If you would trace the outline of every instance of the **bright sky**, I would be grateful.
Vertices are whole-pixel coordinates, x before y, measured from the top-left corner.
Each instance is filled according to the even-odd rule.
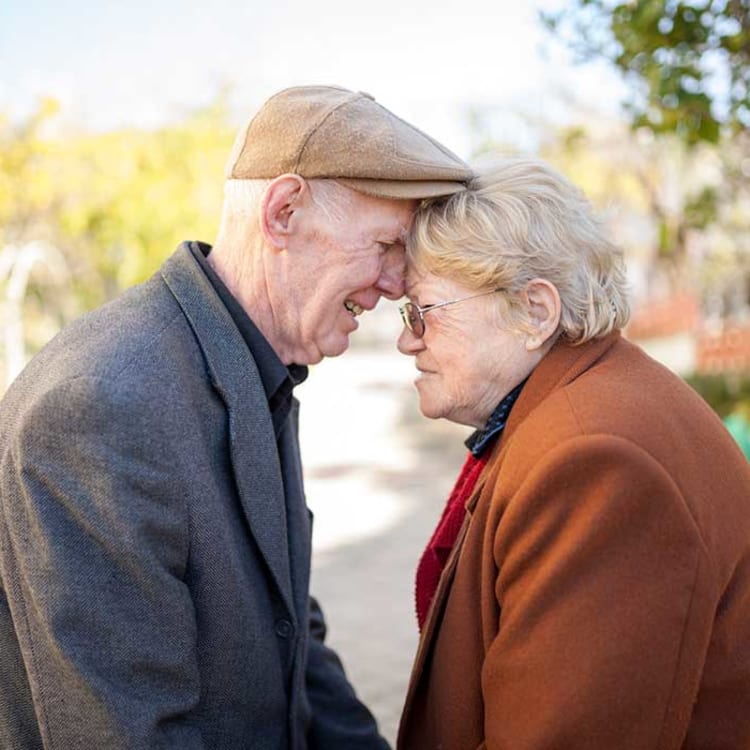
[[[0,0],[0,109],[18,117],[31,110],[40,96],[52,95],[61,101],[65,120],[96,130],[126,125],[153,126],[176,118],[213,99],[222,85],[231,85],[231,101],[238,121],[251,113],[264,98],[282,87],[307,83],[335,83],[371,93],[382,103],[429,132],[465,158],[470,156],[467,123],[471,107],[492,108],[497,135],[522,147],[533,148],[524,132],[529,129],[520,115],[543,121],[565,119],[568,99],[611,114],[622,91],[614,75],[599,67],[573,67],[569,54],[548,36],[537,19],[538,8],[558,7],[563,0],[474,0],[467,2],[432,0],[382,0],[368,4],[338,0],[277,0],[261,4],[258,0],[149,0]]]

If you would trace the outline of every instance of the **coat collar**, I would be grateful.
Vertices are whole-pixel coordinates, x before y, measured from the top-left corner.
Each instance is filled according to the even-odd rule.
[[[621,337],[619,330],[605,336],[579,345],[571,345],[562,338],[557,341],[531,374],[519,398],[510,414],[504,433],[502,443],[507,444],[518,427],[541,402],[552,392],[567,385],[589,369],[597,361],[608,352]]]
[[[570,383],[586,371],[612,348],[621,338],[619,330],[576,347],[559,339],[530,375],[511,411],[495,455],[483,472],[466,506],[467,514],[442,574],[421,635],[406,696],[401,725],[405,726],[433,643],[438,631],[463,544],[467,534],[473,511],[484,488],[485,480],[493,466],[501,462],[513,435],[519,426],[548,395]]]
[[[281,470],[269,407],[257,366],[247,345],[227,310],[187,246],[183,243],[161,268],[161,276],[188,320],[204,356],[211,383],[227,407],[229,425],[231,461],[243,510],[248,522],[249,529],[266,561],[289,612],[294,613],[289,561],[286,511]]]

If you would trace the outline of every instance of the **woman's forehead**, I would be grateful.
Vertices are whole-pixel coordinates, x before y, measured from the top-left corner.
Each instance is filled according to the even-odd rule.
[[[405,279],[405,291],[410,296],[415,293],[427,282],[430,275],[419,271],[411,264],[407,263]]]
[[[449,278],[439,276],[424,270],[419,271],[413,267],[407,267],[405,282],[405,292],[409,297],[414,297],[426,294],[451,294],[462,287],[457,282]]]

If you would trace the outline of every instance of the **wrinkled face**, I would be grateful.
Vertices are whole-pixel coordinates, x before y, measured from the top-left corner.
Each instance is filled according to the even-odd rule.
[[[402,296],[404,287],[404,240],[417,202],[380,199],[349,191],[350,195],[339,216],[331,216],[319,206],[313,206],[307,213],[295,240],[294,268],[290,269],[287,281],[288,313],[292,316],[291,327],[295,334],[296,363],[312,364],[327,356],[337,356],[347,350],[350,335],[358,328],[357,318],[362,312],[372,310],[382,296],[395,300]]]
[[[539,361],[539,354],[526,351],[525,336],[503,326],[496,295],[488,294],[424,313],[425,331],[421,339],[405,328],[398,340],[398,348],[404,354],[413,356],[419,373],[415,381],[422,413],[428,418],[444,418],[481,429],[502,398],[527,376]],[[454,281],[429,274],[418,274],[411,268],[407,274],[406,289],[409,300],[423,307],[449,300],[476,295],[477,291]]]

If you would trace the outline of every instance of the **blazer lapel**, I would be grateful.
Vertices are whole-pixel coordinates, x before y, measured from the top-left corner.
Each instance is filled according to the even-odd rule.
[[[231,460],[242,506],[250,531],[266,561],[284,602],[290,613],[294,612],[290,574],[286,512],[281,471],[272,422],[266,397],[256,364],[243,338],[226,308],[187,247],[183,245],[162,266],[161,275],[189,322],[205,357],[212,384],[226,405],[229,423]]]

